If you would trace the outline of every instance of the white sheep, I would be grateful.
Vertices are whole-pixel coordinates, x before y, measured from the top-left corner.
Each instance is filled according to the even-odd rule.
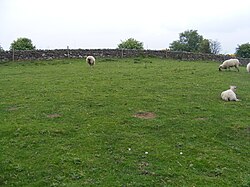
[[[87,56],[86,61],[86,63],[90,65],[90,66],[94,66],[95,64],[95,58],[92,56]]]
[[[248,63],[246,68],[248,73],[250,73],[250,63]]]
[[[221,69],[228,69],[226,68],[230,69],[230,67],[235,67],[239,72],[239,65],[241,65],[241,64],[238,59],[227,59],[229,60],[225,60],[219,67],[219,71],[221,71]]]
[[[235,93],[236,91],[236,86],[230,86],[230,89],[227,90],[222,92],[221,94],[221,98],[226,101],[239,101],[239,98],[238,100]]]

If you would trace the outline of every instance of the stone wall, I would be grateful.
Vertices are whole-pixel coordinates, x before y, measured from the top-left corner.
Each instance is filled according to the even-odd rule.
[[[199,53],[181,52],[177,52],[166,50],[132,50],[110,49],[59,49],[57,50],[42,50],[20,51],[14,51],[14,55],[12,51],[6,51],[0,52],[0,62],[8,61],[35,60],[49,60],[53,59],[72,58],[84,58],[89,55],[93,55],[97,58],[100,57],[107,58],[118,57],[116,58],[137,57],[143,56],[145,57],[149,56],[150,57],[169,58],[171,59],[191,61],[202,60],[222,62],[227,59],[232,58],[230,55],[223,55],[203,54]],[[245,65],[250,62],[250,59],[238,58],[243,65]]]

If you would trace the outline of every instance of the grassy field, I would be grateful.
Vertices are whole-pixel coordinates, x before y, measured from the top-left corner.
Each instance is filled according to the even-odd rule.
[[[241,67],[239,73],[234,70],[218,72],[218,63],[212,62],[199,62],[177,61],[167,59],[147,58],[132,58],[130,59],[97,59],[97,65],[93,68],[88,67],[84,61],[68,59],[62,60],[26,62],[13,62],[0,64],[0,186],[119,186],[217,186],[250,187],[250,74],[246,73],[245,67]],[[229,85],[237,85],[240,102],[225,102],[220,99],[220,93],[228,89]]]

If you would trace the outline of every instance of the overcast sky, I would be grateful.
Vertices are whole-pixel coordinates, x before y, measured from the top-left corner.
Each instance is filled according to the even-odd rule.
[[[144,43],[144,49],[164,49],[169,48],[169,44],[175,40],[179,40],[179,33],[189,30],[198,30],[198,33],[207,39],[217,40],[221,43],[222,49],[221,53],[234,53],[237,45],[250,42],[250,0],[143,0],[58,0],[0,0],[0,44],[5,50],[9,49],[11,43],[19,37],[26,37],[32,40],[37,49],[59,49],[68,47],[77,49],[80,48],[84,49],[93,48],[116,48],[120,42],[132,37]]]

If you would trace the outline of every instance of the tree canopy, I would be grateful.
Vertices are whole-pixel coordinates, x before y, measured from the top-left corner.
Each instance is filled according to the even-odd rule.
[[[32,43],[31,39],[25,38],[18,38],[15,42],[15,40],[11,43],[10,50],[14,49],[17,50],[34,50],[36,48]]]
[[[143,42],[138,41],[133,38],[130,38],[124,41],[121,41],[120,45],[119,43],[118,45],[118,49],[144,49],[143,44]]]
[[[250,58],[250,43],[244,43],[246,44],[238,45],[238,47],[236,49],[236,56],[244,58]]]
[[[197,30],[187,30],[179,34],[179,40],[174,41],[171,43],[170,44],[170,50],[175,51],[198,52],[205,53],[211,53],[218,54],[220,50],[220,42],[207,39],[206,39],[201,35],[199,35]]]
[[[197,52],[201,43],[203,40],[203,36],[199,35],[197,31],[198,30],[187,30],[179,34],[179,40],[173,41],[170,45],[170,49],[174,51],[180,51],[193,52]]]

